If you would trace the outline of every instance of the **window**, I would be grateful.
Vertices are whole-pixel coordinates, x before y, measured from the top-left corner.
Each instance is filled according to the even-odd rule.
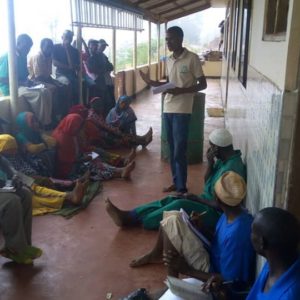
[[[149,32],[148,21],[143,20],[143,26],[144,30],[142,31],[138,31],[137,34],[137,66],[145,65],[148,64],[148,44]]]
[[[233,29],[232,48],[232,60],[231,65],[234,71],[236,69],[236,65],[237,49],[238,36],[239,20],[239,0],[234,0],[236,1],[233,1]]]
[[[158,60],[158,37],[157,24],[151,22],[151,63],[156,63]]]
[[[251,4],[251,0],[243,0],[242,3],[242,15],[241,34],[240,47],[239,66],[238,77],[240,81],[246,89],[247,79],[248,57],[249,34],[250,30],[250,20]]]
[[[116,68],[115,66],[116,71],[119,71],[133,68],[133,59],[134,37],[134,33],[133,31],[123,30],[117,30],[116,33]]]
[[[270,41],[281,41],[285,40],[286,31],[287,27],[287,21],[289,5],[289,0],[267,0],[266,3],[265,16],[264,29],[264,33],[263,40]]]

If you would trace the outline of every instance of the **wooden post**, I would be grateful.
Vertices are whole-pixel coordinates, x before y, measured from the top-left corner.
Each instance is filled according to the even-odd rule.
[[[148,21],[148,63],[150,69],[151,61],[151,23],[152,22]]]
[[[134,32],[134,45],[133,62],[134,73],[133,80],[133,94],[135,95],[137,91],[136,92],[137,87],[136,82],[137,72],[136,68],[137,70],[137,18],[135,15],[134,21],[134,25],[135,29]]]
[[[17,72],[16,49],[16,44],[15,29],[14,6],[14,0],[7,0],[7,5],[8,27],[9,37],[8,59],[9,78],[10,100],[10,104],[11,109],[12,117],[15,117],[17,113],[18,89],[17,78]]]
[[[114,67],[114,73],[116,73],[116,30],[117,29],[113,28],[112,35],[112,60]]]

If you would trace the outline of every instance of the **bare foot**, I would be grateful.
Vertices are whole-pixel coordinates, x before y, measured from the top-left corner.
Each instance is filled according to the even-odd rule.
[[[81,180],[77,180],[76,183],[75,187],[71,193],[70,194],[70,198],[68,200],[73,203],[72,204],[76,205],[80,205],[84,195],[85,189],[85,188],[84,184],[79,181]]]
[[[129,154],[129,155],[124,158],[124,166],[126,166],[134,160],[136,156],[136,150],[134,147]]]
[[[153,131],[151,126],[149,130],[147,133],[144,137],[144,140],[142,144],[142,147],[144,148],[148,147],[146,146],[151,143],[153,138]]]
[[[148,253],[148,254],[142,256],[136,259],[132,260],[130,264],[128,265],[133,268],[143,266],[149,264],[158,264],[163,263],[162,259],[160,259],[153,257],[152,253]]]
[[[85,182],[88,180],[89,180],[90,176],[90,170],[87,170],[82,177],[79,178],[80,182],[84,183]]]
[[[125,219],[126,219],[125,216],[126,212],[123,211],[118,208],[114,205],[112,203],[108,197],[105,201],[106,209],[107,212],[110,216],[116,225],[120,227],[124,226],[126,222]]]
[[[133,160],[132,162],[127,165],[127,166],[123,168],[123,170],[121,174],[121,178],[126,179],[128,179],[130,177],[130,173],[134,170],[135,166],[135,162]]]

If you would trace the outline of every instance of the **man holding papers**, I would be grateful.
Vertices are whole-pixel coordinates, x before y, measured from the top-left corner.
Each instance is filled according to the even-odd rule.
[[[147,254],[131,262],[131,266],[136,267],[152,263],[164,262],[168,269],[168,275],[178,277],[179,273],[196,278],[205,282],[213,276],[213,281],[222,284],[222,282],[237,281],[249,284],[254,274],[255,260],[255,253],[251,243],[251,225],[254,218],[240,205],[246,194],[246,184],[243,178],[235,172],[230,171],[223,174],[214,186],[217,204],[223,213],[218,222],[214,233],[210,234],[205,227],[198,222],[196,216],[192,215],[189,222],[185,221],[180,212],[168,212],[161,222],[160,233],[155,247]],[[191,226],[200,231],[206,238],[202,240],[201,235],[196,235]],[[160,299],[174,299],[166,296]],[[211,244],[207,243],[206,239],[210,240]]]
[[[187,142],[190,119],[193,107],[193,99],[195,93],[206,88],[207,86],[206,80],[202,70],[201,64],[198,55],[189,51],[182,46],[184,33],[180,27],[175,26],[168,28],[166,35],[166,41],[169,51],[173,52],[171,56],[167,59],[167,70],[168,80],[171,86],[165,90],[166,94],[164,100],[164,106],[163,110],[167,133],[167,137],[170,149],[170,160],[173,182],[169,187],[164,188],[164,192],[170,192],[175,191],[178,193],[187,193],[186,183],[187,179]],[[150,80],[149,74],[140,72],[141,76],[146,83],[152,86],[156,87],[165,84],[157,81]]]

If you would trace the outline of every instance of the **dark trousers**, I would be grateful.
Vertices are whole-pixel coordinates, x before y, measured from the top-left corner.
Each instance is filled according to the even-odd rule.
[[[170,152],[170,162],[173,180],[177,192],[187,192],[186,184],[187,178],[187,145],[189,125],[191,114],[171,113],[164,113],[164,119],[166,128],[167,136]]]

